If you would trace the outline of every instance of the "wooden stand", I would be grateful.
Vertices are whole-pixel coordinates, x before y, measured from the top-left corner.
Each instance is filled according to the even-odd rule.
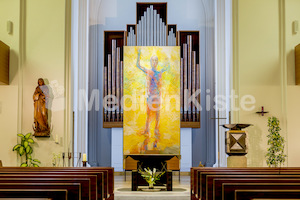
[[[87,162],[88,161],[82,161],[83,165],[83,167],[86,167],[87,165],[86,166]]]

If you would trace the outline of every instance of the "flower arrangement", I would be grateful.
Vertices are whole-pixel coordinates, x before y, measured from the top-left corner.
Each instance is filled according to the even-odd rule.
[[[160,177],[166,172],[160,172],[156,171],[156,168],[153,168],[153,172],[148,166],[147,170],[145,167],[144,170],[146,171],[141,171],[143,170],[139,169],[139,172],[144,179],[146,180],[149,185],[149,189],[153,189],[154,187],[155,182],[158,180],[160,180]]]
[[[53,152],[52,157],[53,155],[52,159],[52,163],[53,167],[59,167],[60,163],[61,153],[57,153],[57,154]]]

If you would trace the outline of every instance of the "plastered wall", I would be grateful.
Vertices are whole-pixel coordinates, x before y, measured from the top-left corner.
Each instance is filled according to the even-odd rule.
[[[299,102],[300,94],[300,87],[295,85],[295,77],[293,48],[300,42],[300,33],[296,34],[292,32],[292,21],[296,20],[300,20],[300,15],[297,10],[300,6],[300,1],[294,0],[239,0],[235,2],[238,9],[238,15],[237,30],[232,30],[238,32],[238,37],[232,39],[237,41],[238,52],[233,55],[238,61],[238,65],[239,91],[240,97],[244,95],[252,95],[256,98],[255,109],[250,111],[240,110],[238,120],[241,123],[247,123],[254,124],[248,130],[249,141],[248,166],[255,167],[266,166],[265,157],[268,148],[267,141],[268,130],[267,123],[268,117],[272,116],[276,116],[280,121],[282,129],[280,133],[286,139],[286,146],[285,150],[288,155],[287,161],[285,166],[300,166],[300,161],[298,157],[300,149],[298,142],[300,138],[298,125],[300,120],[299,114],[300,110]],[[269,113],[264,116],[257,115],[255,112],[261,110],[262,105]]]
[[[288,158],[288,165],[292,167],[296,166],[299,167],[300,165],[299,155],[300,149],[299,140],[300,142],[300,131],[299,127],[300,117],[300,85],[295,85],[295,66],[294,47],[300,43],[300,32],[294,34],[293,27],[293,21],[298,21],[300,24],[300,14],[299,10],[300,6],[300,1],[296,0],[286,0],[286,16],[285,20],[286,24],[286,47],[287,69],[287,129],[288,137],[287,135],[288,144],[287,149],[289,157]]]
[[[8,165],[13,166],[17,164],[17,156],[12,150],[13,145],[17,142],[16,137],[18,126],[18,75],[19,47],[19,22],[20,0],[12,0],[10,1],[0,1],[0,40],[10,46],[10,85],[0,86],[0,135],[1,139],[0,142],[1,149],[0,154],[0,158],[4,165]],[[6,25],[7,21],[13,22],[13,31],[11,35],[7,33]]]
[[[65,1],[59,0],[26,0],[22,7],[19,0],[0,1],[0,19],[1,23],[0,30],[0,38],[10,46],[12,54],[11,58],[10,79],[11,84],[8,86],[0,86],[0,124],[1,149],[0,158],[5,166],[16,166],[21,162],[17,157],[15,152],[12,152],[12,148],[17,142],[17,133],[20,132],[24,133],[33,132],[32,128],[34,120],[33,113],[34,109],[32,96],[37,85],[38,78],[44,78],[45,82],[48,86],[50,93],[50,104],[49,117],[51,128],[51,138],[34,138],[35,141],[33,157],[38,159],[42,162],[42,166],[52,166],[52,153],[62,152],[65,148],[64,143],[66,139],[64,134],[65,128],[65,79],[66,75],[65,58]],[[6,29],[6,19],[13,21],[14,31],[12,35],[7,34]],[[24,21],[24,32],[19,30],[21,9],[25,9],[22,18]],[[22,51],[24,58],[23,62],[19,63],[18,60]],[[24,46],[20,49],[19,40],[23,41]],[[54,143],[56,134],[58,138],[59,144]]]

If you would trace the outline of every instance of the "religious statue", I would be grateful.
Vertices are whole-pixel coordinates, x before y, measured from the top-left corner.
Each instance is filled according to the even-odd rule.
[[[48,106],[49,90],[47,86],[45,84],[43,79],[39,77],[38,82],[38,86],[37,86],[33,95],[34,107],[34,128],[33,126],[34,132],[35,130],[34,136],[44,136],[49,137],[50,135],[50,128],[48,122]]]

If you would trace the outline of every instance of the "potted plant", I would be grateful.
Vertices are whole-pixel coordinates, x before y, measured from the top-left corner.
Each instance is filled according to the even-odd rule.
[[[284,138],[280,135],[279,131],[281,130],[280,125],[279,127],[280,123],[279,120],[275,117],[269,117],[268,120],[268,124],[269,130],[268,128],[269,133],[267,137],[268,137],[268,145],[270,145],[270,146],[266,155],[266,161],[268,166],[270,167],[274,166],[275,167],[281,166],[285,162],[285,158],[288,156],[284,154]]]
[[[25,156],[25,162],[22,162],[20,166],[21,167],[39,167],[39,165],[41,162],[37,159],[33,159],[32,157],[33,149],[30,144],[34,144],[34,140],[31,138],[32,134],[33,133],[28,133],[25,135],[24,135],[20,133],[16,135],[21,138],[21,143],[16,145],[13,147],[13,151],[18,151],[16,152],[20,155],[21,159],[24,154]]]
[[[166,172],[157,172],[155,167],[154,169],[153,167],[153,172],[148,166],[147,170],[145,167],[144,170],[146,171],[142,171],[140,168],[139,171],[139,172],[144,179],[146,180],[149,185],[149,189],[153,189],[154,187],[155,182],[158,180],[160,180],[160,177]]]

